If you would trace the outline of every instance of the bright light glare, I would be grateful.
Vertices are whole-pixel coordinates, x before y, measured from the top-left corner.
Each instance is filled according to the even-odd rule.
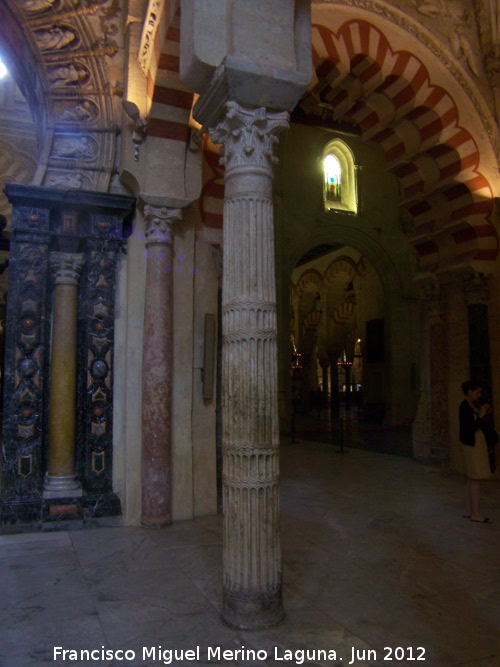
[[[338,165],[338,159],[334,156],[332,154],[328,154],[324,159],[324,165],[327,171],[334,171],[336,166]]]
[[[7,69],[3,62],[0,59],[0,79],[4,77],[7,73]]]

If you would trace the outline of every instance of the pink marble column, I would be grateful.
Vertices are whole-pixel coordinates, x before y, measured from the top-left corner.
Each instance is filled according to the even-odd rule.
[[[282,618],[282,574],[279,507],[279,436],[277,390],[277,339],[274,238],[272,188],[275,134],[288,126],[288,113],[246,108],[229,101],[223,120],[214,128],[208,128],[213,140],[224,145],[225,180],[222,309],[223,338],[222,361],[223,486],[223,569],[223,617],[228,624],[237,628],[252,629],[273,625]]]
[[[168,525],[171,521],[171,392],[173,312],[172,303],[173,223],[181,218],[181,211],[160,206],[146,205],[144,209],[147,259],[144,322],[142,388],[142,508],[141,521],[142,525],[157,526]]]

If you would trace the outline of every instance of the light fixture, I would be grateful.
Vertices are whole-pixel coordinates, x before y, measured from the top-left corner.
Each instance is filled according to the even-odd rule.
[[[0,79],[4,78],[8,73],[7,67],[5,65],[1,59],[0,62]]]
[[[291,334],[292,353],[291,356],[291,364],[292,372],[302,369],[302,365],[301,362],[302,358],[302,354],[298,352],[295,342],[293,334]]]
[[[346,370],[352,367],[352,362],[348,361],[345,349],[344,349],[343,353],[340,359],[337,363],[337,365],[341,367],[345,370]]]

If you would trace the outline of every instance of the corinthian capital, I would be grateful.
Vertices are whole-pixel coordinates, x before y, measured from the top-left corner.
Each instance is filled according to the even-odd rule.
[[[147,204],[144,208],[145,226],[146,245],[153,244],[164,244],[173,245],[173,240],[172,228],[174,223],[182,218],[182,210]]]
[[[208,128],[213,142],[223,144],[223,156],[220,161],[229,169],[240,166],[251,165],[271,169],[273,164],[278,161],[274,154],[274,149],[279,139],[275,136],[280,130],[289,128],[289,115],[287,111],[277,112],[269,112],[266,108],[250,109],[241,106],[233,101],[229,101],[226,106],[226,114],[222,121],[213,128]]]
[[[50,252],[50,263],[55,280],[55,284],[63,284],[78,285],[80,275],[85,262],[85,254],[74,254],[58,252]]]

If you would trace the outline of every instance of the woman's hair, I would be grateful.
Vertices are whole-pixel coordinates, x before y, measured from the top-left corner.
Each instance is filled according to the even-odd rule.
[[[478,382],[473,380],[468,380],[464,382],[463,382],[461,386],[462,386],[462,390],[465,395],[469,392],[467,391],[472,391],[482,387],[481,383]]]

